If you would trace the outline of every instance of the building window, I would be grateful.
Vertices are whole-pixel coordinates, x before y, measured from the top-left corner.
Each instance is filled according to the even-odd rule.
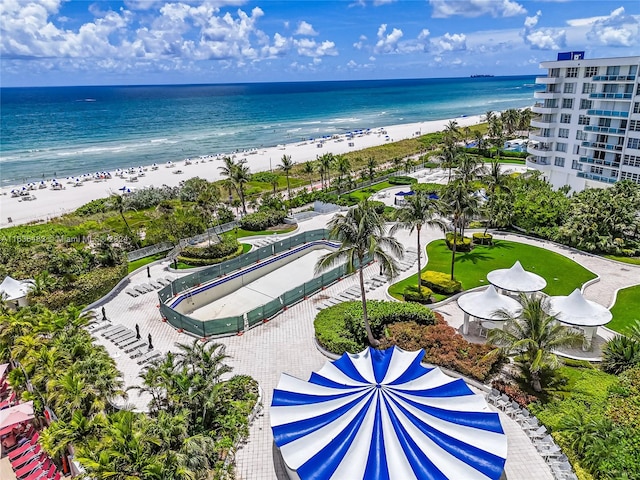
[[[556,151],[561,152],[567,152],[567,143],[563,143],[559,142],[557,143],[556,144]]]
[[[591,109],[592,107],[592,103],[594,103],[590,100],[585,99],[581,99],[580,104],[580,109],[584,110],[585,109]]]
[[[564,123],[565,124],[571,123],[571,114],[561,114],[560,119],[560,123]]]
[[[621,171],[621,180],[630,180],[636,183],[640,183],[640,174],[632,173],[623,171],[622,173]]]
[[[592,166],[590,169],[591,173],[601,175],[603,174],[603,169],[602,167],[598,167]]]
[[[567,109],[572,109],[573,107],[573,99],[571,98],[566,98],[562,100],[562,108]]]
[[[635,167],[640,167],[640,154],[639,156],[633,155],[624,155],[623,161],[623,165],[625,165]]]
[[[618,93],[618,89],[619,85],[617,84],[605,84],[603,87],[603,93]]]
[[[598,71],[598,67],[596,66],[588,66],[590,67],[586,67],[585,70],[584,76],[585,78],[589,78],[594,76],[597,75]]]
[[[572,167],[570,167],[574,170],[582,170],[582,166],[577,160],[573,160],[572,163]]]
[[[558,68],[554,68],[549,70],[549,74],[548,76],[552,78],[558,78],[560,75],[560,69]]]
[[[633,113],[635,114],[640,113],[640,102],[634,102],[633,107]]]
[[[565,163],[565,158],[563,157],[555,157],[554,161],[554,165],[560,167],[564,167]]]
[[[620,71],[620,66],[608,66],[606,71],[606,75],[619,75]]]
[[[561,128],[560,128],[558,132],[558,137],[563,138],[569,138],[569,129]]]
[[[627,144],[627,148],[636,149],[640,149],[640,138],[629,138]]]
[[[590,125],[590,117],[582,115],[580,115],[579,118],[578,124],[581,125]]]
[[[636,95],[640,95],[640,85],[639,83],[636,89]]]
[[[565,83],[564,86],[563,92],[568,94],[572,94],[575,93],[575,89],[576,83]]]
[[[629,123],[629,130],[632,131],[640,131],[640,120],[630,120]]]
[[[593,83],[584,83],[583,85],[583,89],[582,93],[584,94],[588,94],[595,93],[597,85]]]
[[[638,65],[631,65],[629,68],[629,75],[635,75],[637,72]]]
[[[587,132],[581,131],[580,130],[576,132],[576,140],[580,140],[584,141],[587,140],[588,136],[588,134]]]
[[[576,78],[578,75],[578,67],[568,67],[566,73],[566,77],[569,78]]]

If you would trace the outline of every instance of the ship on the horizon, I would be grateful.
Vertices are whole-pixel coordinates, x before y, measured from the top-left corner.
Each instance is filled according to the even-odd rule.
[[[485,78],[494,77],[494,75],[490,74],[476,74],[469,76],[472,78]]]

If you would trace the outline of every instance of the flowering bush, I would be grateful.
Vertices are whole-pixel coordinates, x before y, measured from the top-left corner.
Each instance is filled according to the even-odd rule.
[[[494,380],[492,383],[492,387],[510,397],[513,401],[517,402],[520,406],[526,408],[529,404],[534,402],[538,400],[538,398],[523,391],[517,384],[507,383],[503,380]]]

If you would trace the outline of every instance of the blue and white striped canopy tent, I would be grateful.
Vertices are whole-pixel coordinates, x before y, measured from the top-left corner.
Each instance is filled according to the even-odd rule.
[[[426,368],[420,364],[424,351],[407,352],[395,347],[383,351],[368,349],[358,354],[345,354],[335,362],[328,362],[306,382],[283,373],[273,396],[270,414],[275,443],[279,448],[291,479],[336,480],[423,480],[474,480],[499,479],[504,469],[507,451],[507,441],[497,413],[491,412],[483,397],[473,393],[462,379],[454,379],[442,373],[439,368]]]

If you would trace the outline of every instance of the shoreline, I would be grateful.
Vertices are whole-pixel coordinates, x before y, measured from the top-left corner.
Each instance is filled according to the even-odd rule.
[[[96,182],[92,180],[81,182],[79,187],[66,183],[66,179],[56,179],[66,188],[62,190],[51,190],[51,179],[46,180],[47,188],[33,190],[29,192],[36,198],[30,201],[22,201],[23,197],[12,197],[11,190],[22,189],[23,185],[3,186],[0,190],[0,228],[54,218],[73,211],[90,201],[107,197],[125,187],[131,189],[142,189],[146,187],[176,186],[182,181],[196,176],[211,181],[222,179],[218,171],[223,156],[235,156],[236,160],[244,158],[252,173],[274,169],[284,155],[290,155],[295,164],[313,160],[324,153],[341,154],[364,149],[443,130],[449,121],[455,120],[461,128],[481,123],[482,115],[460,117],[371,128],[350,138],[343,134],[327,138],[318,138],[313,141],[297,142],[269,147],[253,148],[245,151],[215,155],[206,155],[190,159],[190,164],[185,165],[185,159],[174,160],[172,168],[167,168],[167,163],[159,164],[157,170],[152,170],[152,165],[142,165],[147,170],[135,182],[118,177],[111,171],[112,178]]]

